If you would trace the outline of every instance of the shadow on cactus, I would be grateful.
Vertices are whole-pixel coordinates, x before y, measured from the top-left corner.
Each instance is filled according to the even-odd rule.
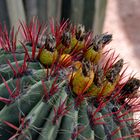
[[[16,32],[12,29],[9,35],[5,26],[4,31],[0,26],[0,139],[5,140],[12,140],[16,139],[21,140],[110,140],[139,139],[140,135],[137,129],[139,122],[133,119],[133,113],[139,111],[139,104],[136,97],[140,84],[140,80],[131,75],[126,76],[123,59],[121,59],[111,50],[106,46],[112,41],[112,35],[107,33],[94,36],[92,32],[86,32],[83,25],[74,26],[68,21],[64,21],[60,23],[55,23],[55,26],[53,20],[50,21],[50,29],[47,25],[39,23],[38,19],[33,19],[29,25],[22,21],[20,21],[20,25]],[[19,31],[22,35],[22,39],[18,42],[17,37]]]

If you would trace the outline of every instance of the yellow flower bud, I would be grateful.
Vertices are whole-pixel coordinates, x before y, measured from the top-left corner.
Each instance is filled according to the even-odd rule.
[[[71,40],[71,50],[77,50],[77,51],[83,48],[84,48],[84,40],[82,41],[78,41],[74,36]]]
[[[65,67],[65,66],[73,64],[72,63],[72,56],[68,54],[63,54],[60,56],[60,60],[59,61],[61,65]]]
[[[114,90],[120,78],[119,74],[118,76],[115,81],[115,82],[112,83],[107,80],[105,81],[103,85],[104,87],[102,91],[102,95],[105,96],[109,96]]]
[[[83,68],[82,64],[79,64],[82,62],[77,61],[79,62],[77,62],[73,65],[75,65],[75,72],[72,73],[70,77],[70,78],[72,81],[71,80],[72,88],[73,92],[78,95],[78,94],[82,94],[82,93],[86,92],[92,83],[94,78],[94,73],[92,69],[89,69],[88,74],[86,75],[84,75],[83,71],[82,67]]]
[[[99,61],[101,57],[102,51],[103,50],[95,51],[94,49],[90,48],[90,50],[89,48],[85,54],[85,56],[86,60],[87,60],[94,63],[95,64],[97,64]]]
[[[56,50],[53,52],[49,51],[45,49],[44,48],[40,54],[40,55],[39,59],[41,63],[45,65],[49,65],[50,66],[57,58],[58,54]]]

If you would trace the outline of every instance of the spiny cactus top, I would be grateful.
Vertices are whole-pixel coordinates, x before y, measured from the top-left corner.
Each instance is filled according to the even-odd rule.
[[[9,35],[6,26],[3,31],[1,26],[0,29],[0,139],[3,140],[83,140],[110,140],[139,139],[140,133],[138,130],[139,122],[133,119],[133,112],[139,111],[139,105],[136,101],[136,97],[140,84],[140,80],[131,75],[126,78],[124,64],[124,60],[115,55],[114,51],[110,50],[108,46],[112,39],[112,35],[107,33],[99,35],[95,35],[91,32],[86,32],[84,26],[82,25],[73,26],[69,21],[54,24],[53,19],[50,23],[50,27],[40,23],[37,19],[33,19],[29,25],[24,22],[20,22],[20,25],[15,34],[13,27]],[[17,40],[17,36],[19,32],[22,34],[21,40]]]

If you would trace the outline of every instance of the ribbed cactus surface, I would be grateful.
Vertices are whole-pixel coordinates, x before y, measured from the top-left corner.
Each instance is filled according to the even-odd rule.
[[[15,32],[13,28],[8,36],[7,28],[0,28],[0,139],[3,140],[110,140],[139,139],[140,135],[139,131],[135,131],[139,123],[138,121],[133,119],[133,112],[139,111],[139,105],[135,99],[140,85],[140,81],[132,75],[126,77],[123,59],[120,59],[112,50],[108,48],[109,44],[112,39],[112,34],[107,34],[95,35],[91,32],[86,32],[83,25],[74,26],[68,21],[54,24],[53,20],[50,21],[50,27],[40,23],[37,19],[33,19],[29,25],[21,21],[17,32]],[[17,36],[20,31],[22,35],[22,40],[17,40]]]

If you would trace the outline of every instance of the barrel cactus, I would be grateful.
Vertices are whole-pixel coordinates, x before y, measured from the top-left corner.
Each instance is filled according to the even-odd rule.
[[[112,39],[112,35],[107,33],[99,35],[95,35],[91,32],[86,32],[83,25],[78,25],[74,26],[68,21],[64,21],[60,23],[54,23],[52,19],[49,26],[39,23],[38,19],[33,19],[29,25],[22,21],[20,21],[20,25],[16,32],[12,29],[8,36],[6,26],[3,31],[1,26],[0,31],[0,139],[3,140],[83,140],[110,140],[139,139],[140,135],[136,128],[139,124],[139,122],[133,119],[133,113],[138,111],[138,105],[135,101],[134,97],[136,97],[140,84],[140,80],[131,75],[126,77],[123,59],[121,59],[115,55],[114,51],[110,50],[108,46]],[[19,40],[16,39],[20,31],[22,38]]]

